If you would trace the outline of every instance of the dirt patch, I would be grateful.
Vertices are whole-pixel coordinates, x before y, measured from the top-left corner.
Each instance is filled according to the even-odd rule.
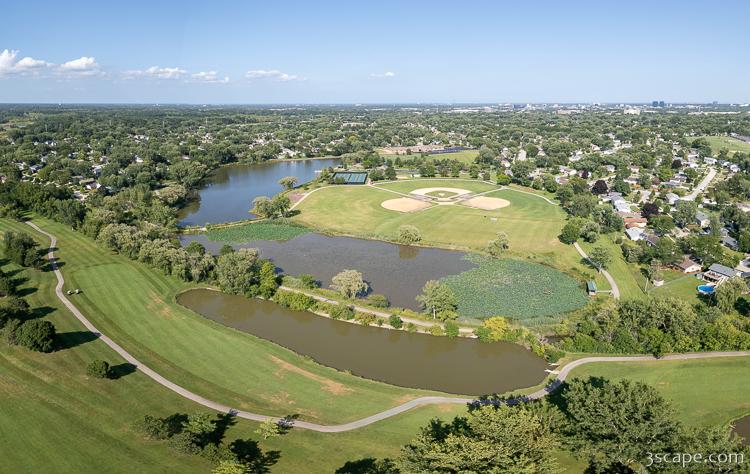
[[[504,199],[484,196],[478,196],[466,200],[461,203],[467,206],[479,209],[486,210],[494,210],[506,207],[510,205],[510,202]]]
[[[164,318],[168,319],[172,319],[173,315],[169,306],[163,302],[161,297],[153,291],[149,291],[149,301],[146,307],[149,312],[156,314]]]
[[[296,366],[280,359],[274,356],[271,356],[271,360],[281,368],[281,370],[294,373],[319,383],[322,387],[322,389],[336,395],[346,395],[352,392],[354,390],[345,385],[315,374],[304,369]]]
[[[381,206],[386,209],[399,212],[414,212],[430,207],[430,203],[414,199],[402,197],[402,198],[391,199],[382,202]]]
[[[468,190],[459,188],[441,187],[434,187],[430,188],[422,188],[411,191],[410,194],[412,194],[424,196],[431,195],[435,193],[443,192],[451,196],[455,196],[468,194],[472,193]]]

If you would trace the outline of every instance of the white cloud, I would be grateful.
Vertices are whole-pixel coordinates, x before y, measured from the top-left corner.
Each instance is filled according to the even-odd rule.
[[[165,67],[153,66],[143,70],[134,70],[126,71],[122,74],[127,78],[143,77],[161,79],[179,79],[183,77],[187,74],[187,71],[178,67]]]
[[[245,75],[246,78],[251,79],[272,79],[284,82],[299,80],[302,79],[296,75],[288,74],[278,70],[249,70]]]
[[[30,57],[26,57],[16,60],[19,51],[4,49],[0,54],[0,77],[9,75],[38,74],[39,72],[52,66],[51,63],[41,60],[35,59]]]
[[[212,83],[229,83],[229,77],[220,77],[216,71],[200,71],[202,72],[195,73],[191,75],[191,79],[193,82]]]
[[[396,73],[395,73],[391,71],[385,71],[387,72],[379,73],[371,73],[370,75],[371,77],[380,78],[391,78],[396,76]]]
[[[64,63],[59,66],[58,71],[62,74],[74,77],[84,77],[101,75],[103,74],[98,63],[96,62],[94,57],[88,57],[84,56],[77,59],[71,60]]]

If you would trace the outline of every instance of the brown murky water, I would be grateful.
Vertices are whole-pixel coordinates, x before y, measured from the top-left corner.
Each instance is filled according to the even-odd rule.
[[[212,320],[279,344],[328,366],[367,378],[405,387],[436,390],[454,394],[477,395],[506,392],[535,385],[545,378],[546,362],[521,346],[509,343],[483,343],[474,339],[441,337],[390,330],[373,326],[369,327],[326,318],[307,312],[292,311],[271,302],[196,288],[178,296],[179,303]]]
[[[750,414],[734,422],[734,430],[738,435],[744,439],[744,445],[750,445]]]
[[[363,273],[364,279],[370,284],[372,292],[386,295],[394,306],[418,310],[419,306],[415,298],[428,280],[438,280],[445,276],[458,274],[477,266],[464,258],[465,253],[433,248],[422,248],[392,244],[385,242],[344,237],[335,237],[309,233],[284,241],[251,241],[234,245],[235,248],[258,248],[263,258],[270,259],[280,270],[289,275],[312,274],[321,281],[324,287],[329,286],[333,276],[345,269],[355,269]],[[208,240],[205,235],[183,235],[181,239],[183,246],[197,240],[213,253],[217,254],[223,243]]]

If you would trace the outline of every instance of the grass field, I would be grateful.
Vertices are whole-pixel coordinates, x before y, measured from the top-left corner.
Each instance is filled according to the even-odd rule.
[[[259,223],[249,223],[241,225],[222,227],[223,228],[210,229],[205,233],[208,239],[215,241],[231,243],[240,243],[255,240],[287,240],[309,232],[308,228],[280,223],[257,222]]]
[[[702,136],[694,138],[705,138],[708,142],[714,154],[718,154],[721,149],[724,148],[728,149],[730,154],[738,152],[750,153],[750,143],[728,136]]]
[[[464,163],[472,164],[479,153],[478,150],[466,150],[453,153],[437,154],[425,154],[424,156],[430,159],[452,159]],[[416,157],[419,154],[405,155],[394,155],[381,153],[381,156],[387,159],[394,159],[399,156],[402,160]]]
[[[672,401],[677,413],[678,418],[688,425],[697,426],[713,426],[726,425],[733,420],[750,413],[750,379],[747,375],[750,371],[750,358],[746,357],[679,361],[658,361],[643,363],[623,363],[589,364],[575,369],[570,375],[576,377],[601,376],[612,380],[627,379],[638,380],[654,386],[664,397]]]
[[[230,399],[232,393],[250,402],[236,406],[253,409],[258,399],[281,412],[291,407],[315,408],[314,402],[322,407],[319,415],[334,419],[347,419],[359,412],[370,413],[378,403],[389,403],[407,396],[407,391],[365,381],[318,366],[279,347],[211,323],[172,303],[173,292],[185,285],[92,245],[90,240],[61,225],[37,218],[36,223],[58,236],[61,260],[66,278],[75,277],[69,287],[80,286],[85,291],[73,300],[98,326],[126,348],[173,380],[205,395]],[[32,307],[47,308],[45,317],[54,322],[67,348],[47,355],[0,344],[0,447],[5,472],[118,473],[143,472],[207,473],[212,465],[198,456],[179,455],[162,443],[144,440],[133,430],[133,422],[147,414],[162,416],[206,410],[167,390],[136,371],[116,380],[91,380],[85,374],[85,364],[94,359],[104,359],[115,365],[124,362],[101,341],[86,338],[81,325],[60,305],[53,292],[55,280],[53,273],[24,270],[15,277],[27,279],[22,290]],[[225,443],[237,439],[256,439],[264,451],[281,451],[278,463],[270,467],[272,472],[332,472],[349,460],[397,455],[400,448],[432,417],[450,418],[466,410],[460,406],[434,406],[414,410],[360,430],[339,434],[324,434],[294,429],[285,436],[263,442],[254,432],[258,424],[241,419],[227,429]],[[682,418],[703,423],[722,423],[748,412],[747,359],[676,363],[660,361],[648,364],[605,364],[578,368],[575,375],[626,376],[654,383],[666,397],[678,400]],[[321,390],[319,384],[265,363],[272,354],[315,374],[353,387],[355,397],[341,397]],[[24,230],[46,244],[46,240],[21,223],[0,219],[0,231]],[[581,472],[584,467],[567,453],[559,453],[565,472]],[[95,275],[105,283],[96,286],[83,274],[99,267],[108,269]],[[2,270],[16,270],[6,264]]]

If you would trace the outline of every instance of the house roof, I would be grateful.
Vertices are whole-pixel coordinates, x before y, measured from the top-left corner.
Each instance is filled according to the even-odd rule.
[[[709,271],[728,277],[732,277],[736,276],[739,272],[733,269],[723,265],[716,263],[709,266]]]
[[[678,264],[677,266],[682,269],[685,270],[693,266],[698,265],[698,263],[693,260],[689,257],[689,256],[685,255],[683,261]]]

